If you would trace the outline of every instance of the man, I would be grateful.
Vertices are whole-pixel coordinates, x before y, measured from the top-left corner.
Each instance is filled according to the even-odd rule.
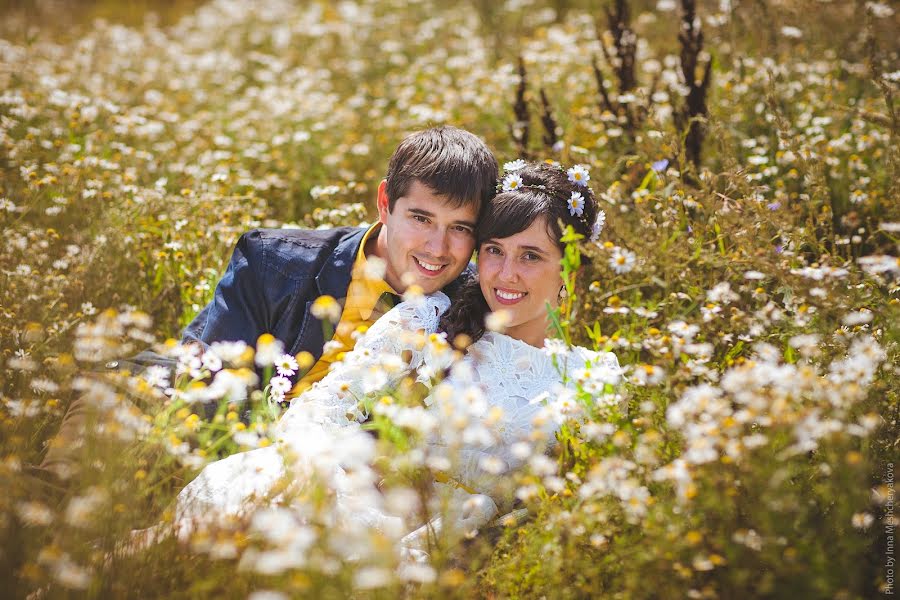
[[[324,230],[255,230],[242,235],[212,300],[185,329],[182,340],[207,345],[216,341],[243,341],[253,346],[262,333],[273,334],[290,354],[310,353],[316,362],[298,384],[304,389],[322,378],[339,355],[353,347],[353,332],[374,322],[394,300],[394,296],[417,284],[425,294],[452,286],[468,264],[474,249],[476,220],[484,203],[494,194],[498,171],[497,162],[483,141],[471,133],[445,125],[417,132],[404,139],[391,158],[385,179],[379,185],[377,194],[378,222],[368,229],[347,227]],[[72,467],[69,448],[80,439],[87,399],[83,397],[73,402],[56,437],[52,440],[40,469],[61,472]],[[328,353],[322,353],[326,341],[322,322],[312,314],[312,304],[321,296],[333,296],[343,309]],[[151,353],[143,353],[134,360],[111,363],[111,368],[138,368],[156,359]],[[382,267],[383,279],[370,277]]]
[[[474,250],[476,220],[483,204],[493,195],[499,166],[487,146],[475,135],[446,125],[417,132],[404,139],[391,158],[386,176],[377,190],[378,223],[369,228],[339,228],[328,230],[255,230],[243,235],[238,243],[227,270],[216,289],[214,298],[184,331],[184,340],[207,344],[219,340],[242,340],[253,346],[262,333],[272,333],[290,354],[309,352],[317,362],[301,382],[307,386],[322,378],[339,353],[352,349],[354,331],[374,322],[409,285],[418,285],[426,295],[452,284],[467,266]],[[343,308],[330,351],[323,355],[324,327],[311,310],[314,301],[323,295],[336,298]],[[383,267],[383,278],[370,278]]]

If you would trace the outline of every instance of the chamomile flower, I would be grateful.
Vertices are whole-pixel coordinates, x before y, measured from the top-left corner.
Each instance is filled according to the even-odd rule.
[[[286,377],[278,375],[272,378],[270,382],[269,390],[271,399],[276,402],[284,402],[286,393],[291,389],[291,381]]]
[[[341,307],[334,298],[328,295],[323,295],[316,299],[310,309],[313,316],[320,320],[327,320],[333,323],[337,323],[340,319],[342,310]]]
[[[598,242],[603,228],[605,224],[606,216],[604,210],[599,210],[596,218],[594,223],[593,223],[591,236],[590,239],[593,242]]]
[[[525,160],[521,159],[518,159],[513,161],[505,163],[504,166],[504,172],[513,172],[524,168],[527,164]]]
[[[566,343],[562,340],[558,339],[551,339],[549,338],[544,340],[544,344],[542,351],[548,356],[564,356],[568,350]]]
[[[615,247],[609,260],[609,265],[616,273],[620,274],[630,272],[634,267],[636,260],[636,255],[630,251],[619,247]]]
[[[276,360],[275,364],[278,375],[289,377],[295,374],[298,368],[298,363],[294,356],[288,354],[284,354]]]
[[[142,377],[149,385],[163,389],[169,386],[169,379],[170,373],[168,368],[160,365],[150,365],[141,375]]]
[[[502,185],[502,189],[504,192],[516,190],[523,185],[523,181],[520,175],[514,173],[510,173],[504,177]]]
[[[571,216],[582,216],[585,204],[585,200],[581,193],[577,192],[573,192],[568,200],[568,206]]]
[[[259,337],[255,356],[255,361],[257,366],[264,367],[273,365],[278,358],[284,353],[283,343],[270,334],[266,333]]]
[[[510,323],[512,316],[507,310],[500,309],[500,310],[489,313],[485,318],[485,326],[490,331],[503,332]]]
[[[574,184],[586,187],[590,178],[587,168],[583,165],[575,165],[567,170],[568,180]]]

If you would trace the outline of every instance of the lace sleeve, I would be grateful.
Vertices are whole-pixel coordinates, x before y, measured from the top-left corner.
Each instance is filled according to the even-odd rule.
[[[449,307],[450,302],[447,296],[440,292],[415,300],[400,303],[375,322],[342,361],[335,363],[325,377],[311,388],[292,401],[291,408],[283,415],[277,429],[283,438],[290,436],[292,424],[313,421],[344,426],[365,420],[368,414],[360,402],[366,395],[397,383],[404,376],[419,366],[422,361],[421,332],[428,334],[436,332],[440,317]]]

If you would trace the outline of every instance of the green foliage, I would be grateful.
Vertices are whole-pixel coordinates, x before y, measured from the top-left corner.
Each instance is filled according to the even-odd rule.
[[[885,588],[886,507],[900,439],[898,243],[897,55],[889,3],[697,3],[712,67],[701,163],[690,165],[673,115],[683,109],[677,18],[663,3],[628,2],[637,48],[634,90],[617,90],[614,65],[597,61],[611,102],[602,102],[590,57],[614,46],[600,10],[589,2],[515,3],[476,2],[464,9],[436,3],[375,0],[357,3],[171,3],[158,22],[115,2],[91,3],[77,28],[35,7],[10,11],[0,43],[0,228],[0,359],[5,367],[0,406],[0,580],[13,596],[210,596],[247,597],[253,590],[279,590],[290,596],[583,597],[873,597]],[[329,527],[330,490],[313,478],[291,491],[319,510],[305,523],[316,536],[310,563],[268,574],[241,567],[242,557],[275,542],[240,524],[181,543],[173,538],[130,553],[121,549],[131,530],[173,521],[172,499],[207,461],[271,442],[280,407],[271,386],[272,365],[257,382],[248,355],[222,368],[249,392],[209,392],[218,369],[200,368],[171,383],[181,396],[143,378],[107,376],[98,366],[177,334],[208,301],[239,235],[251,227],[355,225],[373,218],[374,195],[392,149],[406,133],[439,121],[463,126],[485,137],[503,163],[521,153],[586,167],[608,221],[598,245],[568,232],[561,272],[568,298],[550,315],[557,338],[617,355],[625,378],[613,385],[596,365],[556,365],[576,386],[549,460],[503,476],[530,517],[484,529],[473,541],[437,536],[429,540],[433,571],[399,576],[397,557],[379,535],[353,542],[372,549],[369,590],[339,550],[348,543]],[[384,406],[413,411],[427,394],[408,382],[360,400],[377,435],[384,491],[411,490],[419,523],[449,508],[427,506],[436,469],[405,461],[422,441],[415,428],[394,423]],[[87,394],[93,406],[75,456],[81,472],[67,482],[34,472],[69,403]],[[516,90],[522,82],[526,116],[552,112],[554,147],[509,136]],[[529,80],[518,79],[520,55]]]

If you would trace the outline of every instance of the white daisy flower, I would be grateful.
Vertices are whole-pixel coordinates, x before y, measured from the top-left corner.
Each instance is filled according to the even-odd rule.
[[[149,385],[163,389],[167,388],[169,385],[169,377],[170,373],[168,368],[160,365],[152,365],[143,371],[142,377]]]
[[[276,369],[278,374],[285,377],[289,377],[295,374],[298,368],[298,364],[294,356],[287,354],[283,354],[275,363]]]
[[[598,241],[603,228],[605,224],[606,216],[604,210],[599,210],[595,221],[592,227],[591,241],[596,242]]]
[[[573,192],[568,200],[568,206],[571,216],[582,216],[585,203],[585,201],[581,193],[577,192]]]
[[[562,340],[558,339],[551,339],[549,338],[544,340],[544,345],[541,350],[548,356],[564,356],[568,350],[566,343]]]
[[[203,367],[211,372],[220,371],[223,365],[221,359],[215,352],[207,351],[201,356],[201,362]]]
[[[518,174],[510,173],[503,179],[502,188],[504,192],[515,190],[522,186],[523,184],[522,178]]]
[[[517,159],[517,160],[505,163],[504,166],[504,172],[513,172],[524,168],[527,164],[525,160],[521,159]]]
[[[615,247],[609,260],[609,265],[616,273],[620,274],[629,272],[633,269],[636,262],[636,255],[630,251],[619,247]]]
[[[287,377],[281,376],[275,376],[270,381],[270,389],[273,394],[282,395],[282,396],[291,389],[291,382]]]
[[[489,313],[485,318],[485,326],[490,331],[499,332],[503,332],[510,323],[512,316],[510,312],[503,309],[502,309]]]
[[[587,187],[587,182],[591,179],[587,169],[584,165],[576,165],[567,170],[567,173],[569,181],[577,185],[583,186]]]

